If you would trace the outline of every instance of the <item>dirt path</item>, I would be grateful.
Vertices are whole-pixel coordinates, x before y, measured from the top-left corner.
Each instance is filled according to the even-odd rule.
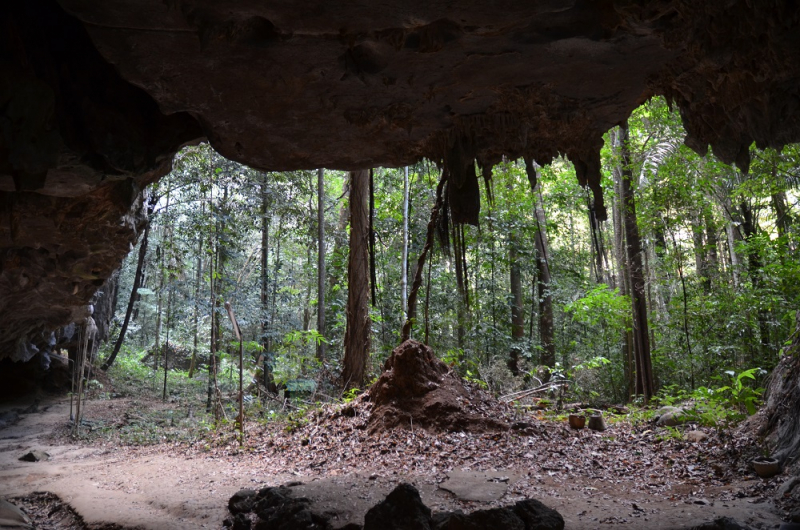
[[[677,485],[667,494],[649,494],[636,487],[634,479],[622,476],[613,480],[595,480],[536,468],[504,470],[496,469],[494,475],[499,476],[508,489],[496,502],[464,502],[439,486],[449,473],[434,470],[429,473],[407,472],[403,468],[375,467],[367,454],[362,467],[334,470],[315,476],[291,472],[292,466],[263,454],[247,453],[231,456],[192,455],[163,445],[137,449],[97,445],[84,446],[51,442],[51,433],[65,425],[70,412],[68,399],[43,404],[39,412],[22,415],[16,424],[0,429],[0,497],[6,498],[41,491],[52,492],[71,505],[89,525],[108,523],[159,530],[172,529],[221,528],[228,498],[239,489],[298,482],[297,493],[312,498],[319,509],[334,514],[342,525],[350,521],[363,523],[363,514],[399,482],[416,484],[425,503],[435,511],[460,509],[469,510],[510,503],[530,495],[562,513],[568,529],[587,529],[618,525],[649,530],[687,528],[724,515],[755,528],[777,528],[781,521],[771,501],[743,496],[752,480],[716,489]],[[52,455],[48,461],[30,463],[17,460],[30,449],[40,449]],[[29,406],[31,400],[0,405],[0,413]],[[113,399],[95,405],[113,407]]]
[[[137,455],[135,451],[90,446],[68,445],[53,445],[46,440],[55,427],[63,426],[69,416],[69,401],[59,401],[51,403],[46,411],[22,416],[19,422],[0,431],[0,496],[7,497],[25,495],[35,491],[53,492],[74,508],[89,525],[111,522],[124,526],[163,529],[219,528],[225,515],[227,499],[247,481],[247,473],[236,463],[210,459],[201,461],[191,460],[147,450]],[[19,462],[19,457],[30,449],[40,449],[52,455],[47,462]]]

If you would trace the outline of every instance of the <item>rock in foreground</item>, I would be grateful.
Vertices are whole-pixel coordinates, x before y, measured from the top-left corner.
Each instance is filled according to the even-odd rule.
[[[413,485],[402,483],[397,486],[385,499],[366,512],[364,530],[564,530],[564,520],[558,512],[533,499],[528,499],[507,507],[476,511],[469,514],[454,512],[435,514],[422,502],[418,491]],[[265,488],[257,492],[250,490],[240,490],[228,502],[233,517],[226,520],[225,526],[240,530],[325,530],[333,530],[333,524],[328,515],[314,512],[311,501],[304,498],[292,498],[290,488],[282,486]],[[342,528],[349,530],[362,530],[361,526],[352,523]]]

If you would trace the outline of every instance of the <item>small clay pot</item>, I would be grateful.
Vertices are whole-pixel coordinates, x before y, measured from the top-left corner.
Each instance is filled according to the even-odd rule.
[[[568,419],[570,428],[575,429],[582,429],[585,427],[586,419],[585,415],[573,414],[569,414]]]
[[[780,465],[777,459],[766,457],[760,457],[753,460],[753,466],[757,474],[762,478],[770,478],[776,475],[780,472]]]

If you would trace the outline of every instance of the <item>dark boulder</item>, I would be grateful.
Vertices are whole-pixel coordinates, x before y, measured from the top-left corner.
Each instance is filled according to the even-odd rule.
[[[364,530],[427,530],[431,528],[432,518],[430,509],[424,505],[416,488],[409,484],[401,483],[384,500],[369,510],[365,517]]]
[[[505,530],[526,530],[525,526],[521,519],[508,509],[495,508],[488,510],[480,510],[469,514],[457,513],[450,513],[441,515],[436,518],[435,530],[484,530],[488,529],[501,528]]]
[[[254,500],[253,510],[258,517],[255,527],[256,530],[329,530],[330,525],[324,516],[312,512],[309,507],[310,501],[305,498],[292,498],[289,488],[283,487],[265,488],[259,491]]]
[[[563,530],[565,525],[563,518],[557,511],[546,506],[538,500],[532,499],[528,499],[517,502],[512,509],[517,516],[526,524],[526,530]]]
[[[460,512],[432,514],[430,509],[423,503],[417,489],[410,484],[401,483],[382,501],[374,506],[365,514],[364,530],[564,530],[564,520],[558,512],[533,499],[523,500],[511,506],[476,511],[469,514]],[[250,530],[252,514],[256,516],[254,530],[330,530],[333,526],[329,513],[318,513],[313,510],[312,502],[306,498],[294,498],[289,486],[268,487],[258,491],[243,489],[233,495],[227,504],[232,514],[224,523],[227,528]],[[362,526],[351,522],[338,530],[362,530]]]
[[[228,506],[231,513],[235,515],[236,514],[250,512],[253,507],[257,493],[255,490],[249,489],[242,489],[236,493],[229,499]]]

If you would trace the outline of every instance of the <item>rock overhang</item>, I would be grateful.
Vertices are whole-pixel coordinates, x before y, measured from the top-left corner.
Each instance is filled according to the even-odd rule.
[[[599,155],[603,134],[653,94],[663,95],[681,110],[689,146],[702,153],[710,147],[722,161],[748,167],[750,145],[779,147],[800,137],[800,13],[792,2],[595,1],[467,1],[456,7],[443,1],[415,0],[380,3],[280,2],[185,0],[32,0],[4,6],[0,92],[0,184],[3,221],[0,227],[0,356],[30,350],[31,339],[75,318],[131,247],[144,220],[140,191],[169,170],[172,155],[181,145],[207,138],[221,154],[257,168],[273,170],[399,166],[427,157],[442,162],[456,184],[475,180],[475,164],[488,169],[503,156],[524,157],[545,163],[562,153],[574,163],[578,179],[601,200]]]

